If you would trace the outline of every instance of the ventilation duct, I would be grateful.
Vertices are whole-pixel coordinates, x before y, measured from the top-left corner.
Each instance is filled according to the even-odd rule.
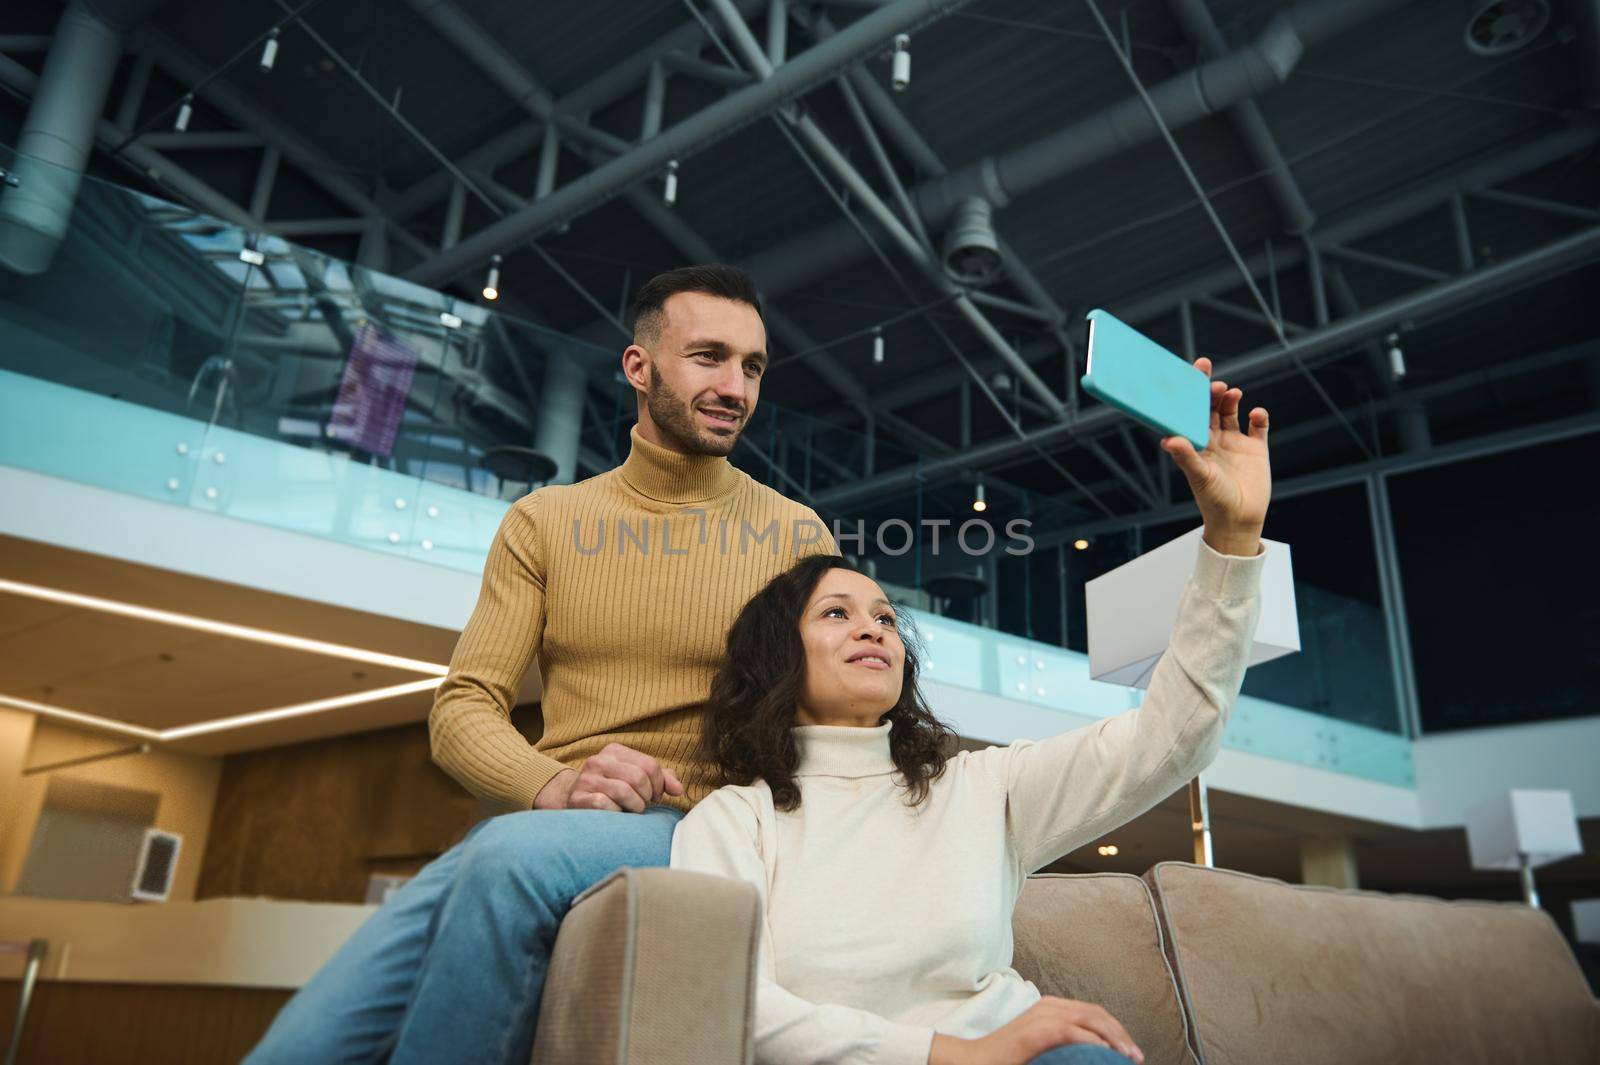
[[[73,0],[61,17],[17,146],[19,154],[14,170],[17,182],[0,196],[0,264],[22,274],[37,275],[47,270],[67,229],[78,188],[94,142],[95,131],[122,48],[123,34],[145,20],[162,0]]]
[[[1469,0],[1469,17],[1464,33],[1464,40],[1469,50],[1483,56],[1500,56],[1519,50],[1533,41],[1547,27],[1550,17],[1548,0]]]
[[[1002,261],[991,218],[992,210],[989,202],[980,197],[969,197],[958,206],[947,231],[943,261],[944,269],[951,279],[964,286],[979,287],[988,285],[998,277],[1002,269]]]

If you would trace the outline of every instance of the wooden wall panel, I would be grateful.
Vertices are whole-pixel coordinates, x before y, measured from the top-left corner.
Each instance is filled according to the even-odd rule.
[[[19,1065],[206,1065],[239,1061],[257,1042],[292,992],[272,989],[63,982],[37,983],[18,1059]],[[19,980],[0,981],[0,1040],[10,1038],[20,989]]]
[[[196,897],[257,896],[314,901],[361,902],[371,873],[412,873],[453,844],[476,822],[490,813],[432,762],[425,722],[236,755],[226,757]],[[526,735],[537,736],[539,723],[536,711],[520,709],[512,719]]]

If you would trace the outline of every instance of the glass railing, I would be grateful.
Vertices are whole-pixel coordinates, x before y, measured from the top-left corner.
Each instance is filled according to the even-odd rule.
[[[105,182],[84,178],[71,209],[71,221],[46,271],[30,276],[0,266],[0,364],[7,415],[1,460],[36,471],[471,571],[481,568],[489,536],[507,504],[535,482],[502,457],[532,449],[544,365],[554,356],[590,364],[613,353],[501,313]],[[4,190],[24,224],[49,213],[27,195],[71,180],[60,168],[5,152],[0,163],[19,183]]]
[[[539,481],[494,457],[532,449],[545,371],[553,358],[574,360],[615,392],[593,389],[582,418],[582,446],[601,463],[625,457],[635,396],[615,372],[618,354],[509,315],[92,178],[84,178],[71,209],[71,221],[47,269],[29,276],[0,265],[0,464],[476,574],[505,507]],[[929,646],[929,679],[1063,712],[1109,714],[1134,706],[1135,692],[1089,680],[1084,652],[1083,583],[1184,530],[1129,530],[1094,536],[1083,551],[1068,545],[1019,554],[1008,523],[1025,520],[1034,535],[1059,535],[1087,517],[1079,508],[986,474],[919,479],[905,491],[821,515],[839,526],[842,549],[863,559],[894,596],[914,609]],[[1381,626],[1367,604],[1306,583],[1299,588],[1305,652],[1251,671],[1229,746],[1399,784],[1409,783],[1409,749],[1398,737]],[[912,447],[784,407],[772,381],[732,459],[751,476],[805,502],[873,471],[918,467],[925,462]],[[3,190],[0,216],[67,175],[0,150],[0,164],[21,183]],[[993,530],[961,536],[961,525],[976,518]],[[985,511],[973,510],[981,482]]]

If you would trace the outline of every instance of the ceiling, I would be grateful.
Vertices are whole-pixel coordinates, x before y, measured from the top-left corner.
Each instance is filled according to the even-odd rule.
[[[1580,99],[1589,42],[1575,27],[1576,5],[1556,3],[1550,25],[1519,49],[1488,58],[1464,46],[1468,7],[1457,0],[1422,0],[1385,11],[1307,51],[1284,85],[1257,94],[1258,113],[1322,233],[1351,233],[1323,258],[1362,309],[1426,290],[1460,275],[1463,244],[1477,269],[1538,251],[1599,221],[1592,191],[1600,177],[1595,115]],[[250,115],[202,91],[191,131],[289,129],[320,163],[285,154],[267,222],[350,215],[330,185],[337,177],[396,210],[389,269],[404,274],[440,243],[446,201],[441,156],[526,197],[536,185],[538,122],[489,70],[427,21],[419,1],[318,4],[284,27],[279,62],[270,76],[256,70],[254,41],[284,14],[275,9],[168,0],[133,41],[159,57],[135,125],[155,136],[168,130],[177,101],[204,74],[249,103]],[[903,420],[879,420],[880,457],[948,452],[960,402],[961,352],[988,378],[999,361],[940,294],[809,148],[802,153],[777,117],[744,123],[684,159],[673,218],[720,258],[787,273],[833,231],[849,230],[826,271],[765,295],[871,398]],[[1417,396],[1440,443],[1586,413],[1600,400],[1593,355],[1526,366],[1500,388],[1470,387],[1471,374],[1594,338],[1591,292],[1600,274],[1591,255],[1544,279],[1400,324],[1408,373],[1398,385],[1358,337],[1300,372],[1286,362],[1251,376],[1246,402],[1271,406],[1280,480],[1400,449],[1396,397]],[[997,211],[996,226],[1052,301],[1076,316],[1091,307],[1144,308],[1137,326],[1175,350],[1183,333],[1173,293],[1210,274],[1209,296],[1190,305],[1196,345],[1227,377],[1229,359],[1273,343],[1217,234],[1166,144],[1154,138],[1043,183]],[[989,155],[1001,156],[1137,97],[1087,6],[1032,0],[985,0],[914,28],[912,85],[888,96],[926,148],[883,136],[894,179],[911,189]],[[645,97],[642,73],[604,93],[595,88],[666,37],[707,74],[668,76],[666,127],[740,90],[735,63],[695,19],[717,20],[706,0],[602,0],[577,7],[457,0],[450,6],[554,99],[586,99],[590,129],[629,143],[638,138]],[[687,261],[683,242],[627,199],[609,198],[537,240],[548,260],[521,244],[504,248],[506,306],[620,350],[620,336],[595,307],[621,308],[644,277]],[[1176,129],[1175,139],[1240,254],[1281,264],[1257,279],[1290,328],[1316,325],[1302,241],[1272,196],[1259,156],[1224,113]],[[1087,506],[1065,471],[1122,515],[1148,506],[1102,459],[1068,435],[987,464],[994,475],[1068,508]],[[1141,81],[1152,88],[1194,67],[1202,55],[1168,0],[1134,0],[1109,11]],[[1489,193],[1463,196],[1464,239],[1453,227],[1448,195],[1370,223],[1409,192],[1576,130],[1578,147],[1536,166],[1510,167]],[[826,81],[802,95],[804,111],[880,198],[894,195],[837,84]],[[768,401],[858,428],[858,416],[811,355],[781,365]],[[262,147],[184,149],[167,138],[169,158],[239,204],[250,200]],[[985,313],[1058,397],[1067,389],[1065,355],[1038,319],[990,307]],[[1254,42],[1284,5],[1211,0],[1208,10],[1227,49]],[[844,31],[879,3],[798,4],[787,26],[790,55],[815,44],[819,14]],[[17,0],[0,20],[2,32],[49,34],[62,9],[52,0]],[[971,437],[977,444],[1013,433],[980,391],[972,392]],[[996,394],[1026,432],[1053,421],[1028,388]],[[577,180],[595,164],[591,146],[564,135],[556,187]],[[331,254],[355,257],[359,238],[351,233],[298,238]],[[27,101],[0,95],[0,138],[19,127]],[[486,227],[499,211],[468,195],[463,234]],[[889,321],[884,364],[873,365],[866,330]],[[525,132],[521,147],[479,167],[486,145]],[[739,3],[757,40],[765,40],[767,4]],[[91,167],[123,183],[149,180],[99,156]],[[880,86],[888,80],[882,53],[860,64]],[[627,429],[591,421],[586,430],[599,453],[603,436]],[[774,354],[794,353],[794,332],[774,329]],[[107,111],[114,110],[135,61],[121,66]],[[990,292],[1027,303],[1025,289],[1002,280]],[[1328,408],[1331,401],[1358,427],[1359,444]],[[1144,457],[1156,460],[1152,437],[1137,431]],[[482,280],[475,271],[455,283],[468,293]],[[42,52],[14,56],[37,69]],[[1335,321],[1354,309],[1333,300]],[[616,387],[597,373],[596,393]]]
[[[428,676],[420,672],[216,634],[0,591],[0,694],[142,728],[162,730],[417,681]],[[442,665],[448,664],[457,632],[322,604],[13,537],[0,537],[0,578],[35,586]],[[433,702],[430,690],[177,739],[169,746],[194,753],[221,754],[424,720]],[[537,670],[531,671],[519,702],[538,698]]]

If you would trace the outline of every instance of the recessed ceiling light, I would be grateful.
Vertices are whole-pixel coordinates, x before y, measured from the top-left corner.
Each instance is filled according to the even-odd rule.
[[[0,694],[0,703],[79,725],[160,742],[164,742],[401,696],[438,687],[449,670],[445,665],[251,627],[0,578],[0,593],[7,593],[130,618],[380,666],[426,674],[424,678],[390,686],[237,715],[161,730],[155,730],[68,708]],[[168,662],[176,660],[170,652],[159,652],[157,658]],[[365,671],[353,671],[357,680],[365,676]],[[46,686],[42,691],[51,695],[54,689]]]
[[[323,655],[443,677],[448,672],[448,666],[400,656],[200,617],[4,579],[0,579],[0,591],[106,613]]]

